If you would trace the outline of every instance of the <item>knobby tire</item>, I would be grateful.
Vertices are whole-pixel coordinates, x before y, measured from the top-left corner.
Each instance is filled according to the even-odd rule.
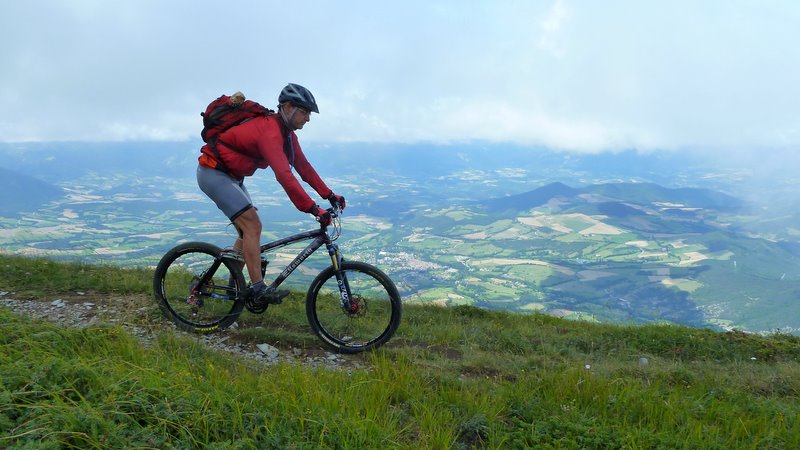
[[[384,344],[393,336],[401,321],[402,307],[401,298],[395,285],[387,275],[375,267],[366,263],[346,261],[341,264],[341,269],[349,284],[351,299],[355,307],[349,311],[342,307],[335,270],[332,265],[322,271],[312,282],[307,293],[306,302],[306,311],[308,320],[313,330],[329,348],[342,353],[356,353],[376,348]]]
[[[211,267],[222,249],[212,244],[201,242],[188,242],[173,248],[162,257],[155,271],[153,283],[155,299],[166,316],[172,320],[181,329],[192,332],[211,332],[223,329],[231,325],[243,311],[244,303],[240,294],[244,291],[246,284],[240,261],[224,258],[219,266],[211,276],[209,282],[200,286],[199,282]]]

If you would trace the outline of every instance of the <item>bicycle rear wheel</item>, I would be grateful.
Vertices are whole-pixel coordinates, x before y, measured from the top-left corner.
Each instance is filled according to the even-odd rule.
[[[240,299],[240,293],[244,291],[246,282],[241,270],[241,262],[233,259],[224,258],[220,261],[215,260],[222,250],[214,245],[201,242],[190,242],[179,245],[165,254],[157,266],[154,276],[154,296],[162,311],[182,329],[194,332],[210,332],[225,328],[233,323],[242,311],[245,302]]]
[[[402,309],[401,299],[396,287],[389,277],[377,268],[363,262],[343,262],[340,270],[349,286],[351,309],[347,309],[343,306],[335,269],[331,266],[325,269],[313,280],[307,294],[306,309],[308,320],[314,332],[333,350],[344,353],[355,353],[379,347],[391,338],[400,324]]]

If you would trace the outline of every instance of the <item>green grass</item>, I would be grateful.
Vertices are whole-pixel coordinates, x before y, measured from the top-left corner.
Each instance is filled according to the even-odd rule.
[[[508,314],[465,306],[446,308],[406,304],[400,331],[382,350],[356,357],[362,368],[335,371],[291,362],[268,366],[208,350],[193,335],[165,331],[146,349],[119,327],[64,328],[14,315],[0,308],[0,448],[205,448],[224,449],[269,448],[680,448],[799,448],[800,440],[800,338],[781,334],[761,336],[735,332],[724,333],[667,325],[619,326],[567,321],[543,315]],[[0,291],[13,291],[16,298],[47,296],[77,290],[143,297],[149,294],[151,272],[0,255]],[[294,293],[289,300],[259,316],[246,314],[235,337],[245,342],[265,342],[323,348],[306,326],[301,293]]]
[[[152,292],[152,269],[122,269],[109,265],[95,265],[79,262],[63,262],[42,258],[27,258],[0,254],[0,289],[16,291],[24,296],[31,297],[68,292],[89,290],[108,293],[128,294]]]

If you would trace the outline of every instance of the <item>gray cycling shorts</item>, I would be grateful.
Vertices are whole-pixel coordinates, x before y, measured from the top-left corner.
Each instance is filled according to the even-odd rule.
[[[236,179],[221,171],[198,165],[196,176],[198,184],[200,188],[232,222],[243,213],[253,207],[250,195],[243,183],[243,180]]]

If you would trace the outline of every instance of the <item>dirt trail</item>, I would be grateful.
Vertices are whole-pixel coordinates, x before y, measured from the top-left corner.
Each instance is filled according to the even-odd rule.
[[[76,292],[45,299],[17,299],[13,292],[0,291],[0,307],[6,307],[13,313],[47,321],[63,326],[81,328],[94,325],[119,325],[146,346],[150,345],[157,334],[164,332],[178,333],[197,339],[209,348],[237,355],[258,363],[268,365],[280,362],[290,362],[338,370],[362,368],[366,366],[362,355],[343,355],[325,351],[320,348],[311,350],[291,347],[278,348],[266,343],[244,342],[237,338],[235,329],[204,335],[192,334],[179,330],[168,320],[161,315],[151,297],[142,295],[99,295],[81,292]],[[153,315],[160,319],[152,319]]]

